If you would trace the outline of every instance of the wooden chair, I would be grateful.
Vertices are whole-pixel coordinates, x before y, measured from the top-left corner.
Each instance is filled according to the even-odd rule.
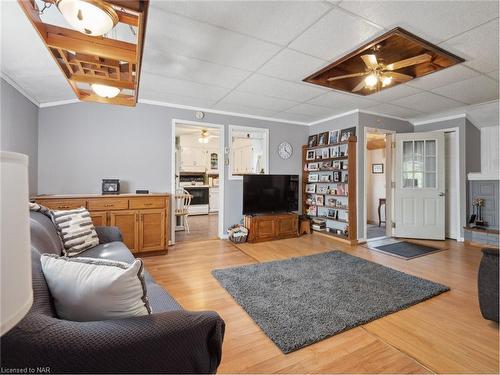
[[[175,203],[175,217],[181,217],[183,222],[184,229],[187,230],[187,233],[190,233],[188,218],[189,214],[189,207],[191,203],[192,197],[187,190],[181,188],[176,190],[176,194],[174,195]]]

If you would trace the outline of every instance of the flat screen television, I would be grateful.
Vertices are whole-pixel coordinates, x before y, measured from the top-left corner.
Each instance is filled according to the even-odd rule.
[[[243,175],[243,215],[250,215],[268,213],[274,213],[298,211],[299,187],[299,175],[269,175],[260,174],[258,175]]]

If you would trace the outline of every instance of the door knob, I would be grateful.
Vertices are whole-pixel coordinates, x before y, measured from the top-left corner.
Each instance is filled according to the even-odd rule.
[[[444,192],[440,192],[439,195],[440,196],[445,196],[445,193]]]

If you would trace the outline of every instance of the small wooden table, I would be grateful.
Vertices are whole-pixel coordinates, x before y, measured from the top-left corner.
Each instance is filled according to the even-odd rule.
[[[382,222],[381,218],[381,208],[383,204],[384,206],[384,218],[386,218],[386,198],[379,198],[378,213],[379,222],[378,224],[379,228],[383,222],[385,225],[386,221],[384,219]]]
[[[299,235],[306,234],[310,234],[311,232],[311,223],[309,219],[305,218],[306,219],[301,219],[300,222]]]

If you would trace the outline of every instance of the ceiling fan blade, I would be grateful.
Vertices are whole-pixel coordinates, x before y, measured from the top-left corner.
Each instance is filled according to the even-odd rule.
[[[372,70],[378,68],[378,62],[376,56],[373,54],[369,54],[371,55],[362,55],[361,57],[367,67]]]
[[[395,70],[400,69],[405,67],[422,63],[427,62],[429,62],[432,58],[432,56],[428,54],[423,54],[395,62],[390,64],[386,66],[385,70]]]
[[[388,72],[387,75],[388,76],[395,80],[405,82],[410,80],[414,78],[413,76],[395,72]]]
[[[333,77],[328,78],[327,81],[334,81],[340,79],[363,76],[369,74],[369,72],[363,72],[361,73],[356,73],[339,76]]]
[[[365,86],[366,84],[364,79],[363,79],[350,91],[352,92],[356,92],[362,90]]]

